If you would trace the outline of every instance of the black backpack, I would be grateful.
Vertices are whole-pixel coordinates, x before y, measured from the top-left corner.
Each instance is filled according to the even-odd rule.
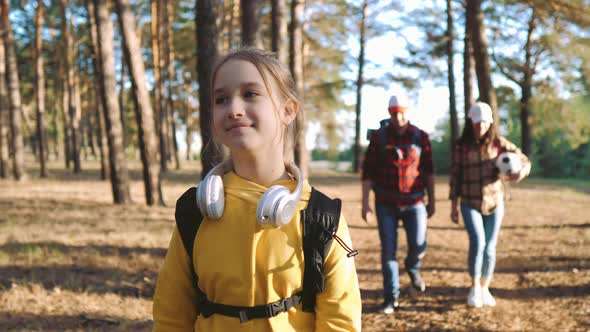
[[[307,208],[301,211],[301,218],[303,225],[304,274],[303,279],[303,290],[288,298],[264,305],[249,307],[232,306],[211,302],[207,299],[206,295],[198,286],[198,278],[193,266],[193,250],[195,237],[203,218],[196,203],[196,187],[188,189],[177,201],[175,214],[176,224],[189,258],[190,269],[193,275],[193,282],[197,295],[196,303],[197,313],[207,317],[215,313],[238,318],[243,322],[257,318],[270,318],[287,311],[297,304],[302,303],[302,310],[308,312],[315,312],[316,294],[321,292],[325,289],[324,260],[334,238],[348,252],[347,257],[357,256],[358,251],[350,249],[336,234],[340,217],[341,199],[331,199],[322,193],[312,188],[310,200]]]

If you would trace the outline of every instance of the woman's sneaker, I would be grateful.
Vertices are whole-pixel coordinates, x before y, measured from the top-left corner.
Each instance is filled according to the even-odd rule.
[[[412,273],[408,272],[409,275],[411,280],[412,286],[416,291],[421,292],[425,292],[426,288],[426,285],[419,272]]]
[[[482,295],[482,288],[480,287],[471,287],[468,296],[467,300],[467,304],[469,307],[473,307],[478,308],[483,306]]]
[[[496,306],[496,302],[494,298],[491,294],[489,290],[489,288],[483,288],[482,291],[482,302],[483,306],[488,306],[492,307]]]
[[[398,297],[394,297],[392,298],[385,299],[385,300],[381,308],[380,312],[386,314],[393,314],[395,310],[395,308],[399,307]]]

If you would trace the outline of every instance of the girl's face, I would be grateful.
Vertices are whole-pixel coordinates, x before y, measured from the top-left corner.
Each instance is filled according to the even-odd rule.
[[[480,122],[472,123],[473,132],[476,139],[480,139],[483,138],[489,129],[492,123],[488,121],[482,121]]]
[[[282,153],[285,127],[295,118],[295,112],[277,97],[277,88],[273,79],[269,80],[270,89],[267,89],[264,81],[256,66],[248,61],[240,60],[229,60],[218,69],[213,86],[213,123],[214,135],[220,142],[228,147],[233,153],[246,152],[253,154],[264,153],[277,153],[276,148]]]

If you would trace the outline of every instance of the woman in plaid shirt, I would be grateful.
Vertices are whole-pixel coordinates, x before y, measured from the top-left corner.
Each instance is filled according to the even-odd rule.
[[[501,152],[514,152],[521,156],[523,166],[519,172],[508,174],[507,181],[519,182],[530,173],[531,164],[528,158],[511,142],[496,133],[493,123],[493,118],[490,106],[479,101],[469,109],[468,116],[461,138],[455,143],[451,165],[451,180],[450,197],[452,201],[451,218],[453,222],[458,223],[458,213],[460,208],[469,239],[468,270],[473,282],[468,296],[467,303],[470,307],[495,306],[495,300],[488,290],[494,272],[495,262],[496,245],[504,213],[504,195],[502,183],[499,177],[499,172],[495,165],[496,159]],[[461,201],[459,206],[459,197]]]

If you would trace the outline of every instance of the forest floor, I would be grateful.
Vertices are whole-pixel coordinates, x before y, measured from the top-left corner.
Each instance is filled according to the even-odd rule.
[[[170,171],[164,178],[163,188],[168,207],[147,207],[144,202],[140,168],[133,164],[131,189],[134,205],[113,206],[109,181],[100,181],[96,165],[77,176],[63,170],[63,165],[51,164],[49,179],[39,179],[34,168],[29,170],[29,179],[18,183],[11,180],[0,180],[0,331],[150,331],[152,326],[151,315],[152,301],[158,270],[164,257],[173,226],[173,208],[176,198],[190,186],[195,185],[198,175],[196,167]],[[455,225],[449,220],[448,177],[437,177],[437,212],[429,221],[427,254],[423,262],[423,275],[429,287],[424,294],[416,294],[408,289],[409,277],[400,270],[402,287],[401,306],[392,316],[376,312],[381,300],[380,246],[375,223],[366,224],[360,218],[360,183],[357,175],[315,169],[310,182],[329,195],[342,197],[344,204],[344,213],[349,223],[354,245],[360,252],[356,262],[363,301],[363,331],[590,331],[590,213],[590,183],[583,182],[528,179],[510,189],[511,199],[507,204],[505,218],[498,245],[496,274],[491,290],[498,302],[495,308],[469,309],[465,304],[469,281],[466,270],[467,236],[462,225]],[[398,257],[402,262],[406,252],[405,236],[402,230]]]

